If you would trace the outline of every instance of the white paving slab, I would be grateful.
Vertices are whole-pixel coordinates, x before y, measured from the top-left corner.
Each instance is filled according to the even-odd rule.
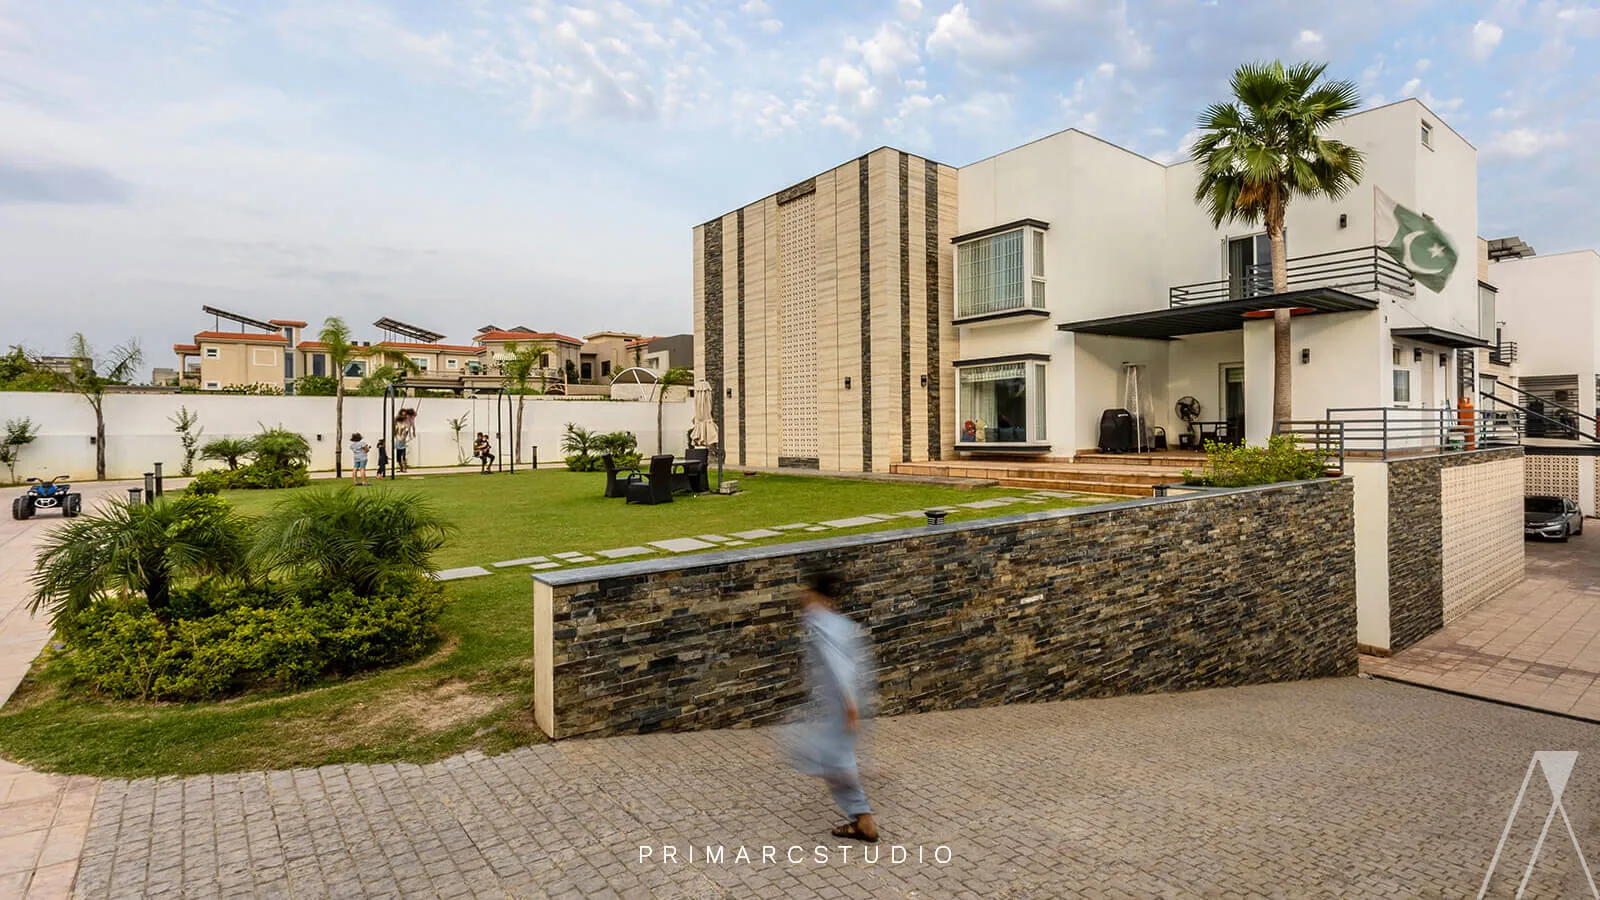
[[[725,546],[731,547],[748,546],[751,542],[742,540],[730,540]]]
[[[656,553],[653,548],[641,546],[626,547],[603,550],[598,551],[596,555],[610,559],[615,559]]]
[[[574,557],[567,560],[568,563],[573,563],[594,561],[595,557],[591,556],[582,555]]]
[[[1030,504],[1043,504],[1047,501],[1043,499],[1033,498],[1025,498],[1022,502]]]
[[[677,553],[689,552],[711,548],[716,545],[693,538],[678,538],[652,542],[652,546]]]
[[[1056,499],[1072,499],[1082,495],[1077,493],[1069,492],[1046,491],[1040,490],[1029,496]]]
[[[820,524],[834,528],[844,528],[857,527],[865,525],[877,524],[879,520],[875,517],[869,516],[858,516],[846,518],[826,521]]]
[[[714,543],[728,543],[732,538],[717,534],[704,534],[696,536],[696,539]]]
[[[779,531],[791,531],[805,529],[810,527],[810,523],[795,523],[791,524],[775,526],[773,527]]]
[[[434,573],[432,577],[438,581],[450,581],[483,576],[491,574],[488,570],[480,566],[470,566],[457,568],[441,570]]]
[[[525,558],[492,563],[494,567],[501,568],[531,565],[535,563],[547,562],[548,558],[544,556],[537,556]]]
[[[805,528],[804,530],[808,532],[819,532],[828,530],[826,526],[820,525],[814,525]]]
[[[769,529],[754,529],[749,531],[735,532],[734,536],[745,541],[755,540],[773,537],[781,536],[781,532]]]
[[[924,510],[910,510],[894,514],[895,517],[906,518],[922,518],[926,515]]]
[[[570,560],[584,555],[583,553],[575,552],[567,552],[563,553],[557,553],[552,555],[558,559]]]
[[[1007,505],[1007,503],[999,500],[981,500],[967,503],[959,504],[960,507],[971,509],[987,509],[1001,507]]]
[[[864,514],[865,517],[880,520],[888,520],[896,518],[896,514]]]
[[[537,563],[532,565],[531,568],[535,570],[547,570],[561,567],[562,563],[552,562],[546,562],[544,563]]]

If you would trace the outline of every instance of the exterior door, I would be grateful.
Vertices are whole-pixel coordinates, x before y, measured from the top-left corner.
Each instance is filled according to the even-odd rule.
[[[1265,233],[1228,239],[1225,246],[1225,263],[1227,272],[1230,300],[1270,294],[1272,290],[1270,243]]]
[[[1224,365],[1222,375],[1222,395],[1223,417],[1227,425],[1227,435],[1232,442],[1242,442],[1245,434],[1245,398],[1244,367],[1240,365]]]

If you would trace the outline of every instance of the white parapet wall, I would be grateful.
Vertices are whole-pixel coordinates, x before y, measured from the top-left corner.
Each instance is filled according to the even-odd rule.
[[[335,398],[195,394],[109,394],[105,399],[107,477],[137,478],[159,460],[169,476],[178,474],[184,454],[172,421],[182,407],[197,414],[203,442],[222,437],[245,437],[267,426],[281,426],[305,435],[313,448],[312,469],[332,469],[334,461]],[[39,439],[23,448],[16,477],[67,475],[82,480],[95,477],[94,415],[86,400],[75,394],[0,392],[0,421],[28,417],[39,430]],[[529,396],[523,414],[523,462],[531,459],[535,446],[542,466],[561,460],[561,442],[566,423],[574,423],[595,432],[630,431],[638,437],[640,451],[648,455],[657,448],[657,403]],[[419,398],[402,400],[400,405],[416,408],[418,437],[407,450],[412,466],[454,466],[470,448],[475,432],[501,432],[509,455],[514,422],[505,412],[497,425],[494,399]],[[359,430],[372,443],[384,433],[382,398],[345,397],[344,406],[345,435]],[[693,402],[669,399],[661,407],[663,450],[681,456],[693,415]],[[468,418],[458,446],[448,421],[464,414]],[[196,471],[217,465],[197,460]],[[0,482],[9,477],[0,467]]]

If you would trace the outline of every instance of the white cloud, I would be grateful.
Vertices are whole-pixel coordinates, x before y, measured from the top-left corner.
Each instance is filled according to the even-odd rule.
[[[1023,44],[1023,40],[984,31],[974,22],[965,2],[958,2],[946,13],[939,16],[925,46],[928,52],[935,55],[948,54],[989,62],[1002,62],[1014,56]]]
[[[1411,78],[1403,84],[1400,90],[1401,96],[1411,97],[1417,95],[1421,86],[1422,82],[1420,78]]]
[[[1308,29],[1300,30],[1296,43],[1297,49],[1310,52],[1317,52],[1323,48],[1324,42],[1322,35],[1315,31]]]
[[[782,30],[783,25],[780,20],[773,18],[769,18],[761,21],[759,24],[760,29],[767,34],[775,34]]]
[[[1431,66],[1431,59],[1425,58],[1421,58],[1416,61],[1414,68],[1419,75],[1427,72]]]
[[[1496,134],[1486,147],[1485,153],[1492,156],[1526,158],[1552,148],[1561,147],[1567,143],[1567,135],[1560,130],[1540,131],[1525,127]]]
[[[1480,20],[1474,24],[1471,32],[1472,54],[1479,61],[1486,60],[1500,43],[1503,37],[1503,29],[1495,23],[1485,20]]]
[[[903,26],[893,23],[883,23],[873,36],[865,41],[858,41],[854,38],[846,39],[845,48],[849,51],[859,53],[868,70],[878,77],[897,74],[901,67],[916,63],[920,59],[913,35]]]
[[[903,18],[909,20],[913,20],[920,18],[923,9],[921,0],[898,0],[897,7],[898,14]]]
[[[772,11],[771,5],[763,0],[747,0],[738,7],[743,12],[749,15],[759,17],[768,16]]]

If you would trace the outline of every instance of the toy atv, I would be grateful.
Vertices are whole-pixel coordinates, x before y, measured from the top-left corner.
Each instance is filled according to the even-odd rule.
[[[26,480],[31,484],[26,494],[15,498],[12,506],[13,518],[20,520],[28,519],[40,510],[59,510],[64,517],[77,517],[81,510],[82,494],[71,493],[69,476],[60,475],[47,482],[31,477]]]

